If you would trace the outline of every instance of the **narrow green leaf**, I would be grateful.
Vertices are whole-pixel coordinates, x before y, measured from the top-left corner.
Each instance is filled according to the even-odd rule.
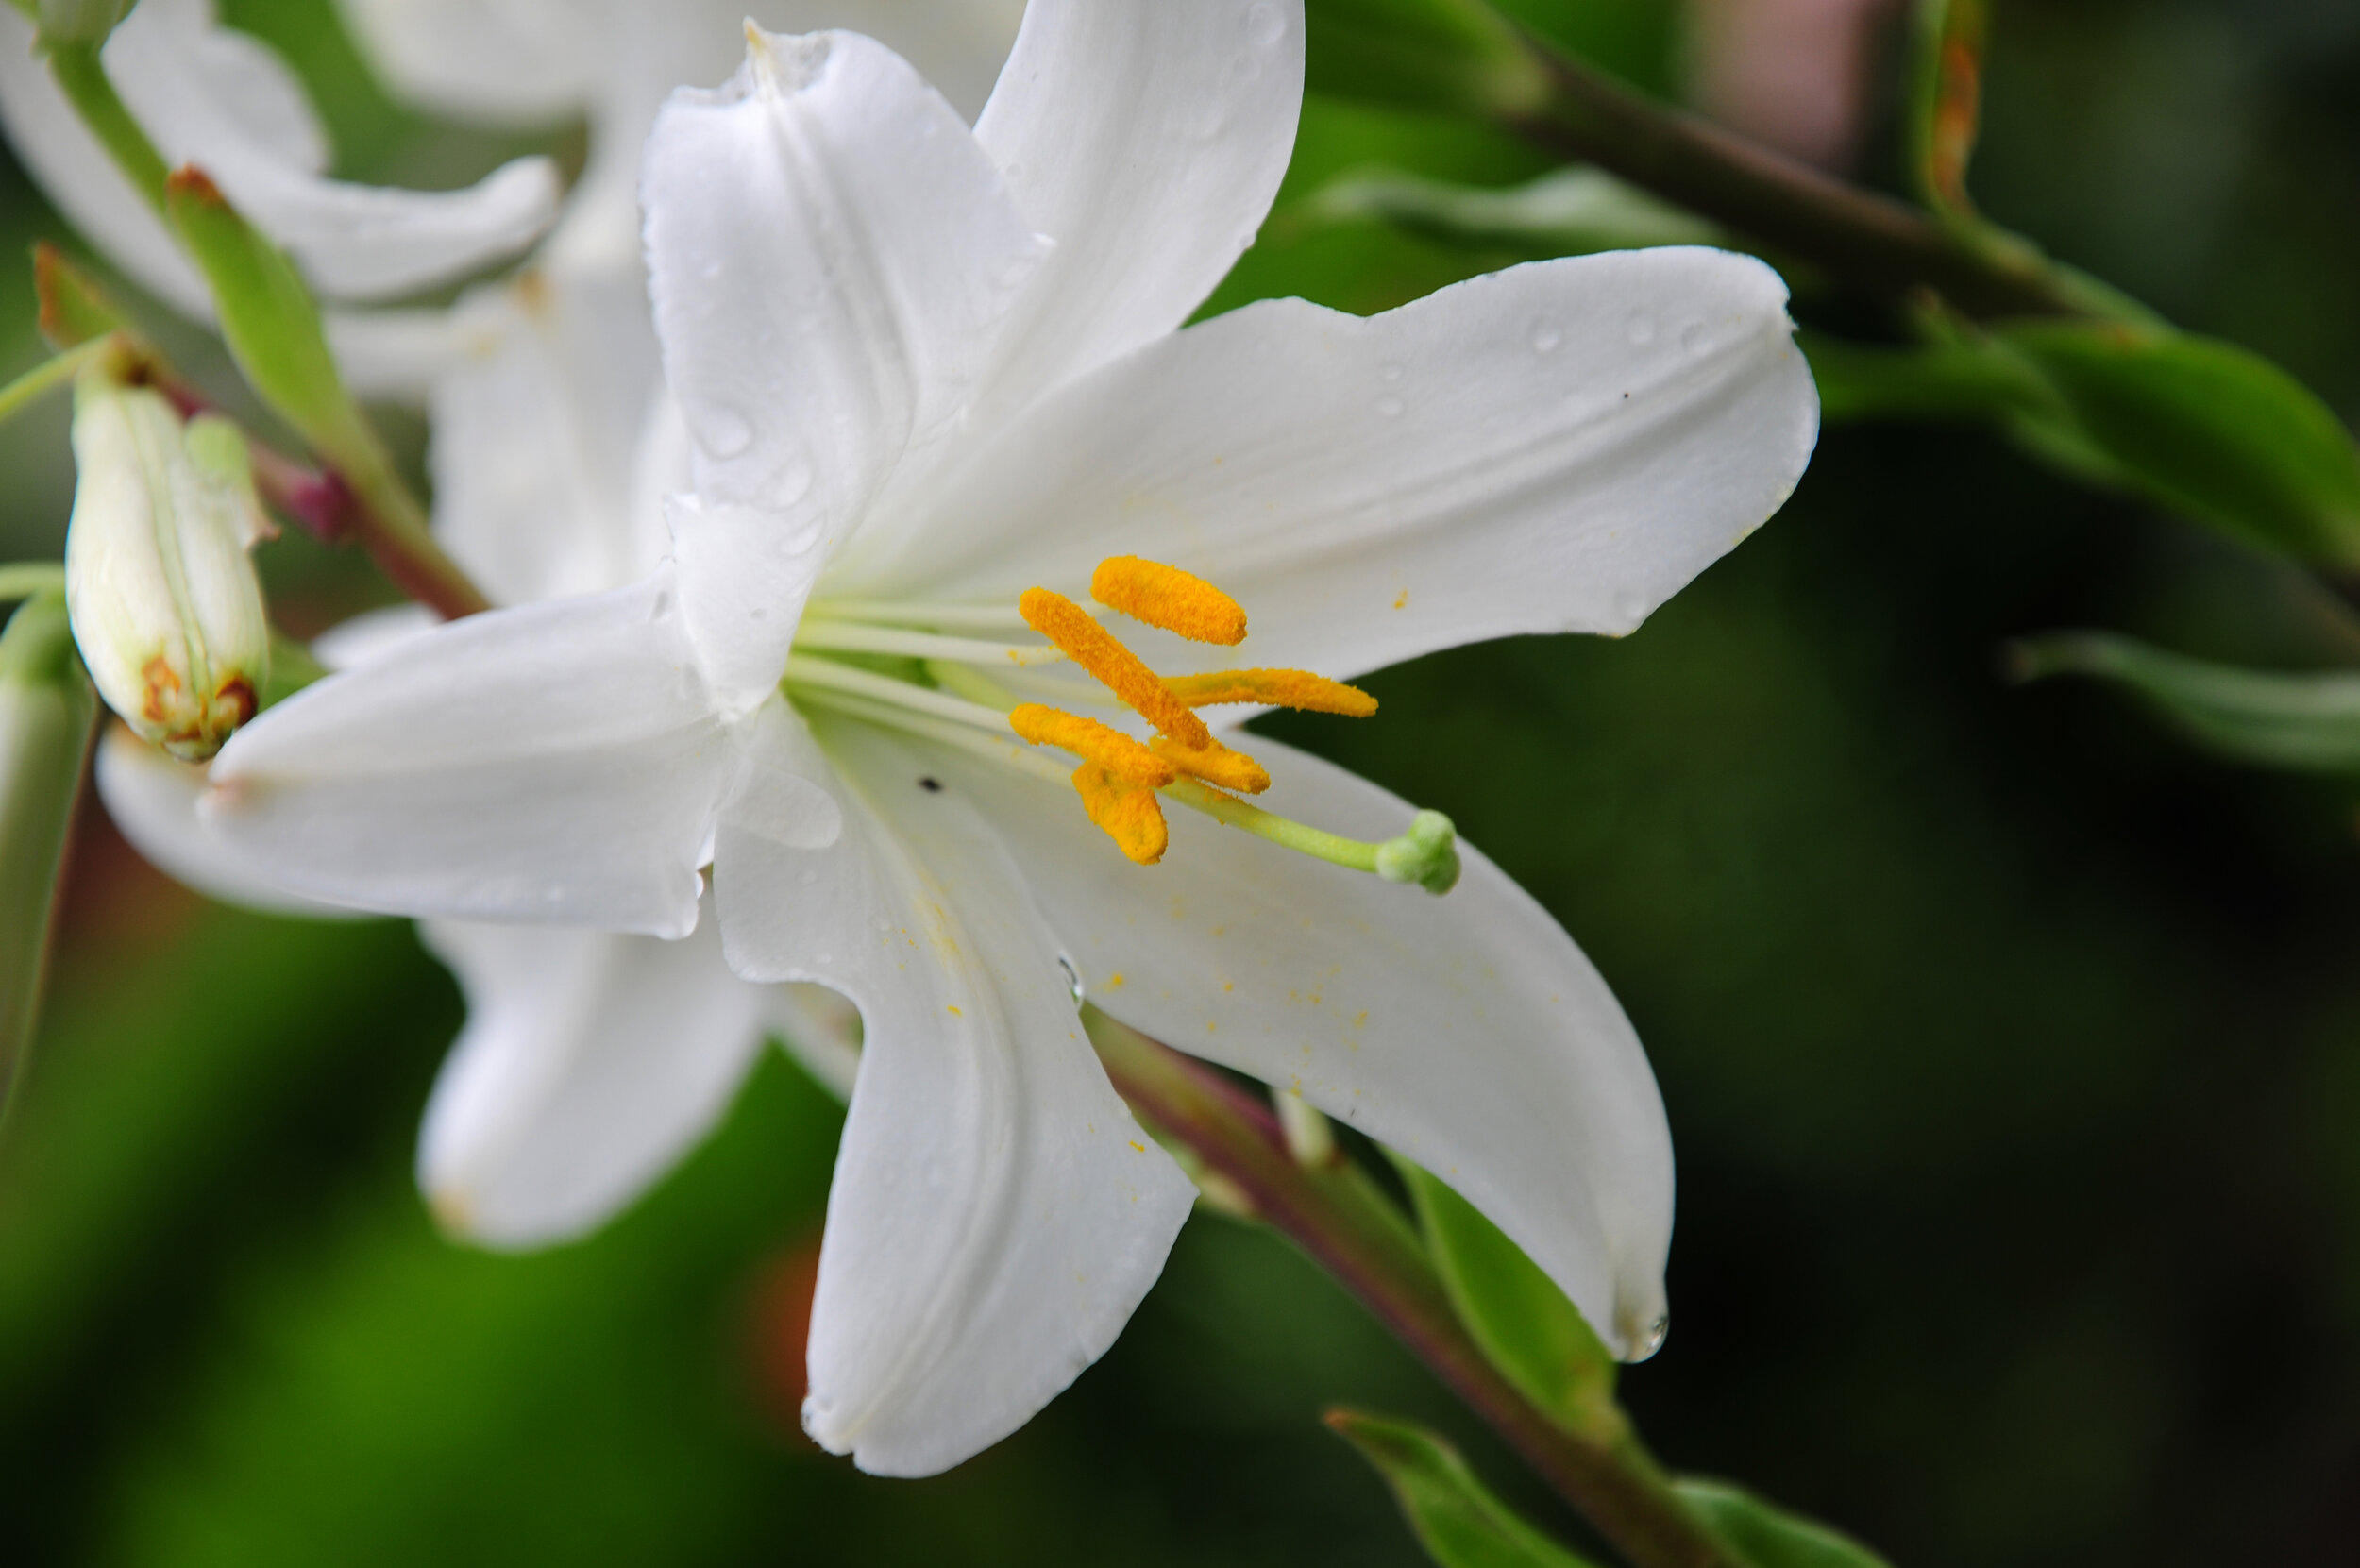
[[[73,645],[62,592],[47,590],[20,606],[0,636],[0,1111],[4,1111],[35,1024],[56,885],[97,706]]]
[[[1994,336],[2037,369],[2058,397],[2054,414],[2026,410],[2035,442],[2045,434],[2101,458],[2127,484],[2171,509],[2294,556],[2360,566],[2360,451],[2341,421],[2307,389],[2266,359],[2233,345],[2156,326],[2042,320],[2003,326]]]
[[[1306,0],[1306,84],[1311,90],[1400,108],[1510,117],[1535,110],[1547,94],[1548,70],[1516,27],[1482,0]]]
[[[1385,1477],[1416,1536],[1440,1568],[1592,1568],[1590,1561],[1553,1543],[1509,1510],[1481,1485],[1451,1444],[1414,1425],[1339,1408],[1326,1413],[1325,1423],[1354,1445]]]
[[[1552,171],[1526,184],[1503,189],[1464,186],[1380,168],[1355,171],[1325,186],[1295,211],[1314,224],[1378,220],[1450,244],[1506,248],[1547,257],[1662,245],[1723,244],[1727,239],[1718,228],[1596,168],[1577,166]]]
[[[2306,673],[2254,671],[2185,657],[2116,634],[2091,632],[2060,633],[2022,640],[2008,647],[2009,674],[2023,681],[2073,672],[2117,682],[2132,689],[2196,742],[2225,756],[2279,769],[2360,776],[2360,671]]]
[[[1826,1526],[1779,1509],[1737,1487],[1721,1482],[1684,1477],[1674,1482],[1674,1490],[1750,1568],[1889,1568],[1884,1559],[1856,1542]]]
[[[1568,1298],[1519,1247],[1455,1190],[1415,1164],[1396,1156],[1395,1162],[1409,1189],[1430,1256],[1459,1317],[1488,1358],[1535,1406],[1569,1430],[1602,1439],[1616,1436],[1625,1425],[1613,1399],[1616,1362]]]
[[[375,438],[342,382],[313,296],[286,255],[241,216],[204,172],[192,166],[174,171],[167,183],[166,211],[172,228],[208,279],[218,312],[223,336],[242,372],[262,400],[301,432],[311,446],[349,477],[374,472],[384,464]]]
[[[93,279],[69,261],[59,247],[45,241],[36,244],[33,252],[39,330],[53,348],[63,351],[126,329],[126,321],[105,296]]]
[[[1973,208],[1964,187],[1965,172],[1979,130],[1981,75],[1987,23],[1985,0],[1917,0],[1913,28],[1910,117],[1912,173],[1922,199],[1946,217],[1972,219]]]
[[[84,123],[144,201],[161,212],[168,169],[163,159],[118,96],[100,61],[97,42],[56,42],[44,37],[38,42],[48,58],[51,75]]]

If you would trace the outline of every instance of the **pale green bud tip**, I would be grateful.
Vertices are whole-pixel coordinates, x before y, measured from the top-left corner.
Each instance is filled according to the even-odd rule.
[[[1456,828],[1448,817],[1434,810],[1422,810],[1416,814],[1407,833],[1377,846],[1375,870],[1382,879],[1396,884],[1415,883],[1435,895],[1445,894],[1455,886],[1462,870],[1456,846]]]
[[[99,694],[137,734],[186,761],[209,759],[254,712],[268,670],[269,634],[261,590],[246,551],[261,516],[235,432],[204,419],[185,426],[170,402],[150,388],[126,385],[96,371],[78,384],[73,441],[79,476],[66,548],[66,589],[75,637]]]

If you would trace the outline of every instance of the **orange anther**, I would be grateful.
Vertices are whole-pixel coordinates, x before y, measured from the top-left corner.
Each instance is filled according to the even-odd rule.
[[[1019,609],[1025,621],[1160,731],[1199,750],[1211,744],[1210,731],[1185,703],[1173,697],[1142,661],[1072,601],[1050,590],[1035,586],[1020,595]]]
[[[1107,834],[1129,859],[1139,865],[1154,865],[1161,859],[1168,846],[1170,833],[1155,790],[1113,778],[1103,766],[1087,760],[1076,768],[1070,778],[1092,821]]]
[[[1012,729],[1028,743],[1056,746],[1100,766],[1118,781],[1157,789],[1172,783],[1176,775],[1176,764],[1160,759],[1136,739],[1100,721],[1037,703],[1024,703],[1012,710],[1008,717]]]
[[[1153,743],[1154,755],[1192,777],[1236,792],[1256,795],[1268,789],[1272,781],[1268,772],[1251,756],[1229,749],[1216,740],[1209,749],[1191,749],[1167,736],[1157,736]]]
[[[1093,573],[1090,593],[1100,602],[1145,623],[1194,641],[1233,647],[1245,637],[1247,626],[1245,612],[1233,599],[1205,581],[1175,567],[1129,555],[1104,559]]]
[[[1376,699],[1358,688],[1301,670],[1282,668],[1255,668],[1164,678],[1165,688],[1189,707],[1249,702],[1358,717],[1370,717],[1377,710]]]

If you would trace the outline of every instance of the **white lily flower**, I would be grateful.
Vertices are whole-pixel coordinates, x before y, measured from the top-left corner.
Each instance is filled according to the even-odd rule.
[[[125,104],[169,162],[200,164],[244,215],[292,254],[314,288],[332,300],[374,300],[413,293],[513,256],[541,235],[557,215],[558,177],[548,159],[518,159],[461,192],[416,192],[362,186],[324,178],[329,145],[303,86],[279,58],[261,42],[215,24],[212,0],[143,0],[108,39],[101,59]],[[12,8],[0,7],[0,121],[21,159],[69,219],[117,265],[161,299],[196,318],[211,314],[208,290],[154,210],[118,171],[34,54],[34,25]]]
[[[1555,921],[1472,848],[1445,900],[1360,874],[1413,819],[1408,805],[1313,758],[1256,739],[1278,818],[1180,778],[1159,797],[1253,823],[1261,837],[1182,813],[1154,870],[1116,852],[1055,767],[1009,735],[1013,692],[1106,718],[1135,750],[1069,728],[1084,765],[1243,775],[1188,732],[1188,700],[1332,695],[1341,688],[1293,669],[1163,683],[1076,606],[1105,564],[1107,598],[1162,625],[1239,601],[1252,610],[1257,656],[1340,678],[1458,643],[1526,632],[1625,632],[1778,507],[1809,459],[1817,410],[1775,274],[1749,259],[1694,249],[1599,256],[1514,268],[1369,320],[1280,300],[1180,329],[1261,221],[1289,157],[1301,92],[1302,12],[1292,1],[1035,0],[995,95],[973,131],[896,56],[862,37],[755,35],[730,86],[673,97],[647,153],[648,239],[666,373],[692,436],[695,492],[674,505],[674,561],[628,589],[500,611],[436,630],[269,711],[221,754],[204,815],[222,841],[310,895],[420,915],[689,936],[710,862],[722,950],[746,979],[825,983],[860,1006],[866,1039],[836,1172],[813,1322],[807,1426],[872,1472],[925,1475],[1016,1428],[1105,1348],[1159,1271],[1191,1189],[1131,1121],[1081,1035],[1076,995],[1185,1049],[1290,1089],[1435,1170],[1516,1239],[1626,1356],[1659,1338],[1673,1188],[1668,1131],[1645,1057],[1605,985]],[[1158,795],[1098,775],[1089,809],[1141,860]],[[1155,751],[1129,740],[1145,730],[1022,632],[1038,626],[1166,732]],[[1187,646],[1147,632],[1129,638],[1168,668]]]

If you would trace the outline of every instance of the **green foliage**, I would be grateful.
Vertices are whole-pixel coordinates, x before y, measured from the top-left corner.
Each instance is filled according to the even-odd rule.
[[[74,648],[63,594],[51,589],[19,606],[0,638],[0,1114],[4,1114],[32,1034],[47,952],[54,891],[95,714],[95,702]]]
[[[1454,1189],[1413,1163],[1396,1156],[1394,1162],[1409,1189],[1427,1248],[1459,1317],[1487,1357],[1534,1405],[1572,1431],[1606,1436],[1621,1425],[1613,1404],[1615,1362],[1592,1328],[1563,1293],[1520,1248]]]
[[[1986,332],[1962,330],[1919,349],[1875,349],[1807,333],[1804,339],[1829,421],[1893,416],[1977,419],[1999,427],[2039,458],[2083,481],[2130,492],[2246,541],[2296,558],[2340,565],[2360,565],[2360,450],[2341,422],[2314,394],[2268,361],[2234,345],[2143,322],[2042,320],[2009,323]]]
[[[2223,756],[2282,769],[2360,776],[2360,672],[2298,673],[2250,670],[2186,657],[2123,636],[2100,632],[2071,632],[2024,639],[2009,647],[2010,671],[2023,681],[2071,672],[2117,682],[2138,694],[2189,737]]]
[[[1982,66],[1988,21],[1985,0],[1915,0],[1910,77],[1909,139],[1911,172],[1920,198],[1945,217],[1972,220],[1972,206],[1965,190],[1965,172],[1980,127]]]
[[[1592,1568],[1587,1560],[1550,1541],[1515,1515],[1481,1485],[1453,1446],[1418,1426],[1351,1410],[1334,1409],[1325,1418],[1327,1425],[1353,1444],[1384,1476],[1418,1539],[1440,1568]]]
[[[1357,171],[1323,188],[1298,210],[1304,219],[1323,223],[1376,220],[1450,244],[1499,246],[1541,256],[1570,255],[1657,245],[1722,244],[1727,240],[1715,227],[1594,167],[1569,167],[1506,189],[1471,187],[1378,168]]]
[[[1777,1509],[1741,1489],[1722,1482],[1687,1478],[1674,1482],[1676,1491],[1749,1568],[1886,1568],[1884,1560],[1855,1542],[1825,1526]]]
[[[1545,89],[1546,70],[1515,27],[1481,0],[1306,0],[1306,85],[1310,90],[1402,108],[1477,115],[1511,115],[1530,110]]]

